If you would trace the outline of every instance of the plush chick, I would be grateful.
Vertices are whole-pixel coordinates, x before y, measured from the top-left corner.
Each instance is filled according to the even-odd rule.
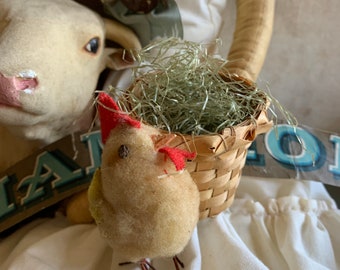
[[[139,263],[144,269],[148,268],[145,258],[168,257],[174,257],[174,263],[178,262],[177,254],[181,252],[187,244],[198,221],[199,215],[199,192],[196,185],[188,172],[184,168],[186,159],[193,159],[196,155],[180,149],[172,148],[161,144],[168,140],[170,136],[164,136],[157,130],[138,121],[119,111],[118,107],[108,94],[100,93],[99,98],[99,111],[102,133],[102,140],[104,144],[101,167],[95,174],[89,189],[89,195],[90,211],[96,222],[102,235],[113,249],[113,255],[117,261],[123,263],[128,262]]]

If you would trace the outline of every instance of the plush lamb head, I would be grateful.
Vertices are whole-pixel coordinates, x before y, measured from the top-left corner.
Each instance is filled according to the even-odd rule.
[[[104,48],[105,34],[123,47],[129,49],[136,49],[140,47],[138,40],[131,30],[124,26],[110,21],[105,21],[92,11],[77,3],[70,0],[0,0],[0,146],[1,154],[11,151],[15,152],[15,137],[22,139],[41,144],[48,144],[72,132],[87,127],[92,117],[92,109],[93,95],[99,75],[106,65],[112,50]],[[2,165],[0,159],[0,172],[6,165]]]

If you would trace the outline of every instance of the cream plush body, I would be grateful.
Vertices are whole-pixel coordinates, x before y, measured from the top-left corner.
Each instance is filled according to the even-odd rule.
[[[113,249],[113,255],[118,262],[139,262],[145,258],[164,257],[171,257],[181,252],[189,240],[198,220],[199,214],[199,193],[196,185],[186,170],[177,171],[174,164],[167,155],[158,149],[155,140],[162,137],[156,129],[142,124],[138,127],[132,126],[123,119],[118,121],[117,125],[110,131],[109,136],[105,143],[102,156],[102,165],[95,175],[89,190],[90,210],[98,225],[102,235]],[[109,121],[108,117],[103,121]]]
[[[109,54],[114,53],[112,49],[105,48],[105,36],[130,49],[140,47],[138,40],[131,31],[124,26],[109,21],[105,24],[102,18],[92,11],[71,0],[0,0],[0,7],[0,154],[0,171],[4,170],[30,154],[40,147],[55,141],[73,132],[89,128],[93,118],[93,94],[100,74],[108,63],[113,64],[109,61]]]

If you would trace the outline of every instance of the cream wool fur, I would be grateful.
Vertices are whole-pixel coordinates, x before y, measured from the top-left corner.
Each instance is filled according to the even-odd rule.
[[[4,170],[30,154],[40,147],[55,141],[73,132],[89,128],[93,118],[92,106],[93,102],[93,94],[100,74],[107,64],[111,66],[116,65],[108,57],[114,50],[103,47],[107,28],[107,35],[126,48],[140,48],[139,42],[132,31],[117,23],[104,22],[96,13],[71,0],[1,0],[0,5],[0,134],[0,171]]]

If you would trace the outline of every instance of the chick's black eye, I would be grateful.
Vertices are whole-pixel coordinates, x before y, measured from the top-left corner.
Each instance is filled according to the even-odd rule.
[[[93,54],[96,54],[99,48],[99,44],[100,42],[98,37],[96,37],[91,39],[90,39],[86,45],[85,46],[85,50]]]
[[[129,153],[129,149],[128,146],[124,145],[121,145],[118,150],[118,156],[123,159],[128,157]]]

